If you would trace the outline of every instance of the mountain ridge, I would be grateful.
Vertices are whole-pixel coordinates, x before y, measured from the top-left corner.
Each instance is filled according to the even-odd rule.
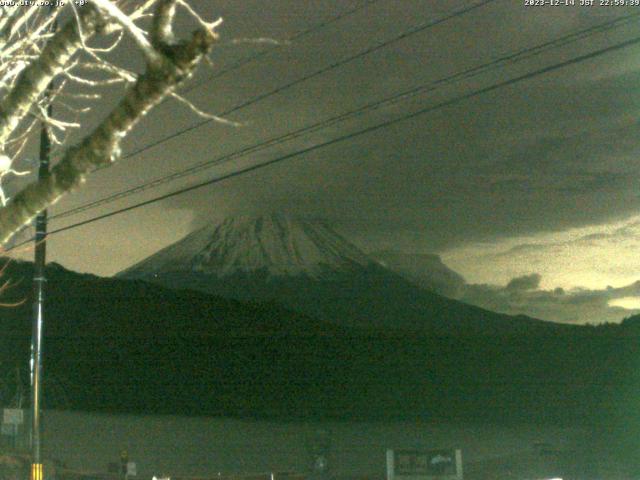
[[[410,280],[386,268],[335,232],[327,224],[291,218],[281,214],[262,217],[229,218],[220,223],[206,226],[120,273],[116,277],[141,279],[175,289],[190,289],[245,301],[274,301],[290,309],[322,320],[350,326],[432,331],[441,334],[493,334],[509,333],[524,334],[532,329],[547,328],[550,323],[524,316],[514,317],[493,312],[454,300],[421,288]],[[273,259],[284,261],[280,265]]]
[[[367,265],[374,261],[322,222],[312,222],[276,213],[270,215],[255,217],[242,216],[229,218],[218,224],[207,225],[189,234],[179,241],[165,248],[118,274],[122,277],[141,277],[168,271],[190,271],[223,277],[238,273],[263,270],[272,275],[305,275],[316,277],[326,272]]]
[[[474,333],[380,328],[371,326],[348,327],[291,311],[275,303],[243,302],[190,290],[174,290],[140,280],[126,280],[76,273],[55,265],[47,266],[47,291],[44,327],[46,408],[133,413],[155,413],[263,418],[406,419],[445,419],[453,421],[587,423],[597,415],[609,418],[632,410],[629,401],[635,385],[638,331],[621,326],[597,328],[549,324],[543,329]],[[30,281],[33,265],[29,262],[12,262],[5,271],[6,278],[19,281],[4,300],[26,300],[21,306],[0,310],[0,366],[21,365],[26,380],[32,310]],[[12,398],[5,392],[0,398]]]

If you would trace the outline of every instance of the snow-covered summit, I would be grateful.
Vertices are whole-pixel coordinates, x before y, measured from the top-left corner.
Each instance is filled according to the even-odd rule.
[[[170,272],[192,272],[223,277],[238,273],[265,272],[273,276],[292,275],[304,275],[315,277],[329,271],[339,271],[359,266],[366,266],[374,262],[369,257],[322,222],[299,219],[279,213],[258,217],[231,217],[218,224],[205,226],[166,248],[124,271],[121,275],[131,277],[147,277]]]

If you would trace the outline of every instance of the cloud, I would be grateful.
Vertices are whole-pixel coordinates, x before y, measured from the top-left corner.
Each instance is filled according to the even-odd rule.
[[[523,315],[551,321],[580,324],[587,323],[598,324],[608,322],[619,322],[624,318],[640,312],[640,285],[638,281],[616,288],[608,285],[598,289],[556,287],[547,289],[541,287],[543,276],[536,272],[515,276],[501,285],[493,283],[468,283],[463,276],[447,266],[438,255],[428,254],[405,253],[389,250],[369,253],[380,263],[418,285],[447,297],[452,298],[493,311],[513,315]],[[579,238],[583,242],[587,234]]]
[[[538,288],[540,284],[541,275],[534,272],[533,274],[517,277],[510,280],[506,287],[507,290],[516,291],[523,291],[534,290]]]
[[[415,284],[436,293],[493,311],[513,315],[522,315],[557,322],[583,324],[588,323],[596,324],[608,322],[619,322],[624,318],[640,312],[640,308],[631,308],[640,305],[640,281],[616,288],[610,286],[600,289],[591,289],[579,288],[565,289],[558,287],[550,289],[541,289],[542,274],[536,272],[513,277],[503,285],[484,283],[469,283],[458,273],[447,266],[438,255],[432,254],[405,253],[390,250],[369,253],[382,265],[403,276]],[[635,304],[628,299],[639,299]]]
[[[484,289],[501,305],[515,309],[516,301],[534,304],[533,290],[552,292],[559,286],[577,301],[572,289],[580,284],[592,289],[631,284],[640,268],[640,227],[630,227],[630,234],[581,230],[576,238],[540,232],[561,232],[634,214],[640,205],[637,189],[637,159],[640,152],[636,121],[640,103],[640,53],[636,46],[534,78],[371,132],[208,187],[165,200],[158,208],[148,207],[82,227],[77,238],[61,234],[60,247],[50,249],[51,258],[77,270],[108,274],[124,268],[203,223],[216,222],[229,215],[281,210],[305,216],[326,218],[346,236],[368,250],[388,248],[443,253],[443,260],[473,284],[506,285],[513,279],[538,271],[541,281],[530,290],[497,293],[493,287]],[[519,2],[492,4],[434,28],[432,35],[415,35],[283,91],[234,114],[242,129],[215,125],[193,130],[142,154],[134,161],[122,162],[89,178],[88,186],[51,208],[52,214],[231,153],[362,107],[369,103],[600,23],[619,14],[617,9],[523,9]],[[402,9],[379,1],[360,14],[350,16],[269,55],[192,93],[192,98],[206,111],[222,112],[364,50],[420,22],[451,12],[450,2],[433,2],[427,13],[422,2],[402,2]],[[360,116],[309,135],[301,136],[129,199],[129,204],[223,175],[248,164],[271,160],[497,83],[628,38],[636,24],[608,31],[501,68]],[[284,39],[314,25],[303,2],[274,2],[267,11],[238,2],[196,1],[204,16],[224,15],[226,38],[261,36]],[[123,146],[132,151],[194,124],[193,115],[167,102],[147,118]],[[223,68],[251,52],[235,48],[218,50],[215,63]],[[318,20],[334,17],[339,2],[315,2],[314,13]],[[489,241],[492,249],[456,251],[452,264],[445,251]],[[535,300],[538,309],[556,302],[556,296],[539,293]],[[105,244],[101,250],[112,253],[96,263],[95,237]],[[99,121],[101,113],[95,111],[90,123]],[[262,50],[257,44],[237,48]],[[453,291],[461,284],[451,276]]]
[[[640,257],[636,254],[640,249],[640,217],[636,215],[624,219],[582,227],[495,240],[490,242],[474,242],[462,247],[441,252],[444,263],[462,275],[472,284],[506,285],[514,278],[537,273],[541,275],[539,289],[552,290],[557,287],[570,291],[581,287],[587,290],[602,290],[608,285],[619,287],[632,284],[640,278]]]
[[[493,311],[514,315],[525,315],[546,320],[568,323],[592,323],[619,322],[624,318],[640,312],[639,308],[625,308],[611,304],[616,300],[634,298],[640,299],[640,281],[620,288],[610,287],[598,290],[576,289],[567,291],[561,288],[542,290],[538,288],[541,276],[536,273],[516,278],[509,281],[506,286],[483,284],[467,284],[458,299]]]
[[[395,247],[405,249],[414,237],[432,251],[471,240],[582,225],[589,221],[603,221],[627,213],[640,204],[636,197],[636,177],[629,176],[639,149],[633,121],[640,99],[632,90],[638,79],[632,73],[618,74],[613,88],[595,73],[625,66],[636,56],[634,49],[623,56],[600,57],[597,70],[589,63],[526,82],[514,89],[500,89],[497,95],[478,97],[362,137],[291,160],[212,188],[199,198],[185,197],[181,205],[206,221],[224,209],[228,213],[279,209],[306,216],[323,216],[351,238],[356,237],[375,250],[389,247],[384,240],[390,230],[396,239]],[[286,97],[270,100],[270,110],[257,110],[246,115],[247,127],[225,136],[224,151],[243,147],[247,141],[289,131],[419,83],[480,64],[498,56],[604,21],[614,12],[603,13],[557,12],[552,15],[514,9],[489,9],[460,32],[452,26],[451,37],[433,37],[434,45],[414,39],[403,47],[414,51],[396,63],[397,49],[381,50],[379,62],[341,69],[339,79],[318,81],[312,98],[305,89],[288,91]],[[460,84],[366,115],[343,125],[275,147],[250,160],[266,160],[410,111],[534,68],[527,62],[479,77],[473,85]],[[323,49],[304,44],[295,51],[298,67],[314,68],[318,58],[311,53],[328,54]],[[244,90],[264,83],[263,71],[250,69],[251,78],[242,77]],[[576,42],[570,51],[574,54],[600,46],[602,38],[595,36],[592,45]],[[533,59],[544,66],[570,53],[552,52]],[[334,87],[338,81],[363,86],[358,96]],[[192,156],[209,155],[211,135],[205,135],[198,147]],[[388,12],[384,22],[403,22],[411,16],[405,12]],[[363,81],[381,68],[385,69],[380,82]],[[430,58],[429,68],[425,70],[423,58]],[[502,25],[519,25],[514,31]],[[498,22],[497,12],[507,23]],[[334,47],[348,48],[349,42]],[[490,28],[494,22],[502,28]]]
[[[455,298],[461,295],[466,283],[463,277],[446,266],[438,255],[432,254],[407,254],[391,250],[382,250],[368,254],[385,267],[398,273],[414,283],[426,289],[431,290],[451,298]]]

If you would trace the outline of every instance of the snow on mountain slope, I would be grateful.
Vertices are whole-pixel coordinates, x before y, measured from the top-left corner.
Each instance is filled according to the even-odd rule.
[[[511,334],[526,332],[543,324],[538,320],[508,317],[450,299],[423,288],[368,256],[323,223],[294,219],[281,214],[255,218],[239,217],[228,219],[219,224],[204,227],[119,274],[121,278],[146,280],[172,289],[198,291],[242,301],[264,301],[278,303],[296,312],[341,326],[426,331],[438,334],[504,332]]]
[[[148,277],[169,272],[191,272],[221,277],[256,271],[265,271],[271,276],[304,275],[315,278],[328,271],[340,271],[359,266],[367,266],[373,262],[365,254],[322,222],[313,222],[292,218],[282,214],[273,214],[260,217],[236,217],[230,218],[217,225],[208,225],[124,271],[120,275],[130,277]]]

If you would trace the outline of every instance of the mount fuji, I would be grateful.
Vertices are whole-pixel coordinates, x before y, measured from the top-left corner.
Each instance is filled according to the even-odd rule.
[[[241,274],[252,274],[258,272],[268,277],[293,276],[306,276],[310,278],[319,278],[328,273],[365,267],[374,261],[323,223],[291,218],[282,214],[254,217],[232,217],[219,224],[208,225],[190,234],[182,240],[166,248],[121,273],[122,276],[147,277],[168,273],[187,272],[223,278]]]
[[[260,217],[232,217],[218,224],[203,227],[117,275],[121,278],[140,279],[174,289],[189,289],[245,301],[271,301],[319,319],[349,326],[436,332],[442,334],[516,334],[548,327],[551,323],[522,316],[515,317],[496,313],[450,299],[420,287],[404,277],[386,268],[333,230],[325,223],[294,218],[279,213]]]

